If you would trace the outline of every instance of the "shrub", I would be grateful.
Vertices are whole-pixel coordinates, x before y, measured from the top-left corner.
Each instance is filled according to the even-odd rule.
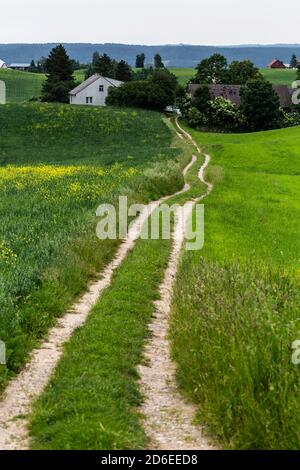
[[[245,125],[245,119],[243,115],[235,104],[230,101],[225,99],[222,97],[218,97],[209,103],[209,118],[211,126],[225,129],[229,130],[242,129]]]
[[[110,88],[108,97],[106,101],[107,105],[135,107],[160,111],[164,110],[166,106],[170,104],[169,99],[169,95],[159,84],[151,82],[150,80],[141,80],[126,83],[117,88]]]
[[[209,120],[207,116],[203,113],[201,113],[198,109],[194,107],[190,107],[188,111],[186,113],[185,117],[189,125],[194,128],[204,127],[209,125]]]
[[[157,70],[152,72],[148,79],[142,80],[136,80],[124,84],[117,88],[111,88],[109,91],[109,95],[105,103],[109,105],[136,107],[160,111],[163,111],[168,105],[172,105],[175,101],[177,88],[177,80],[175,76],[166,70]]]
[[[241,110],[245,116],[247,121],[247,126],[252,130],[266,130],[281,127],[282,119],[282,112],[280,108],[280,103],[278,95],[274,90],[271,83],[263,80],[254,80],[249,82],[241,88]]]
[[[300,114],[297,112],[287,113],[289,112],[283,112],[283,127],[287,127],[300,126]]]
[[[198,109],[199,112],[205,113],[207,110],[209,106],[209,102],[212,100],[212,96],[209,87],[205,85],[198,87],[195,92],[192,100],[193,106]]]

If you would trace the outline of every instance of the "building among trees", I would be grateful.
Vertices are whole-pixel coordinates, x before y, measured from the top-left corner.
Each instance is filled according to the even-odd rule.
[[[268,68],[273,69],[285,69],[287,68],[285,64],[281,61],[278,59],[274,59],[268,66]]]
[[[105,77],[98,74],[94,74],[74,89],[70,91],[69,95],[70,99],[70,104],[81,105],[104,106],[106,105],[106,99],[108,95],[110,87],[116,88],[124,83],[121,81]]]

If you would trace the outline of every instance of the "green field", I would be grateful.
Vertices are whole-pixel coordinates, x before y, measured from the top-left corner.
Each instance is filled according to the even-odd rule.
[[[6,69],[0,69],[0,80],[5,81],[7,89],[7,103],[18,103],[22,102],[27,101],[34,97],[38,97],[41,95],[42,85],[45,79],[45,74],[40,74],[27,72],[23,72]],[[84,70],[79,70],[74,73],[76,81],[81,82],[84,80]]]
[[[272,83],[276,85],[282,84],[291,86],[292,82],[296,80],[296,71],[292,70],[261,69],[261,73],[262,73],[264,77]],[[196,71],[192,68],[170,68],[170,71],[175,74],[178,78],[178,80],[181,85],[185,85],[191,78],[195,76]]]
[[[32,439],[31,446],[35,449],[87,449],[91,450],[112,449],[143,449],[149,444],[139,414],[139,406],[142,400],[137,370],[137,366],[143,362],[144,340],[149,337],[148,325],[153,314],[153,302],[159,298],[158,288],[163,279],[171,247],[171,240],[139,240],[122,265],[114,274],[112,284],[103,294],[84,325],[72,338],[65,348],[63,356],[52,379],[44,392],[34,405],[30,426]],[[183,202],[202,193],[203,187],[196,176],[202,157],[186,177],[192,188],[188,193],[169,199],[169,204]],[[177,138],[172,143],[182,151],[181,165],[185,166],[191,157],[191,149],[186,146]]]
[[[0,367],[0,389],[11,374],[18,371],[28,352],[47,329],[85,287],[88,279],[101,269],[114,252],[118,242],[100,242],[95,235],[95,210],[101,202],[114,202],[120,191],[129,197],[129,202],[154,200],[163,194],[171,193],[183,184],[178,163],[179,151],[171,146],[172,134],[160,115],[152,112],[110,108],[101,110],[82,107],[39,104],[4,105],[0,109],[0,125],[2,138],[0,144],[0,193],[1,197],[0,260],[1,273],[0,302],[0,322],[1,340],[6,342],[8,359],[7,368]]]
[[[205,246],[202,252],[185,252],[183,256],[174,296],[171,333],[173,341],[173,354],[179,365],[178,379],[182,388],[199,406],[199,419],[201,423],[207,423],[212,434],[218,438],[222,447],[238,449],[300,449],[298,426],[300,415],[299,395],[300,389],[299,369],[291,363],[291,344],[299,338],[300,324],[299,310],[300,292],[299,263],[300,241],[300,202],[300,136],[299,127],[253,134],[214,134],[189,130],[198,143],[213,157],[206,177],[215,183],[214,191],[205,201]]]
[[[38,97],[41,93],[42,85],[45,79],[45,75],[27,72],[22,72],[18,71],[1,69],[0,72],[0,80],[2,80],[6,83],[7,99],[7,103],[16,103],[25,101],[29,101],[33,97]]]
[[[267,80],[276,85],[281,85],[279,84],[287,85],[291,87],[293,81],[295,81],[297,77],[297,73],[295,70],[283,69],[261,69],[261,72]]]
[[[7,87],[7,103],[16,103],[30,100],[31,98],[40,96],[42,85],[45,79],[45,75],[26,72],[22,72],[10,70],[0,70],[0,80],[4,80]],[[294,80],[296,80],[296,71],[290,70],[278,70],[262,69],[261,71],[266,78],[275,84],[280,84],[291,85]],[[170,71],[178,77],[178,82],[182,85],[186,85],[189,80],[195,75],[195,69],[191,68],[170,68]],[[74,73],[76,81],[80,84],[84,79],[85,70],[79,70]]]

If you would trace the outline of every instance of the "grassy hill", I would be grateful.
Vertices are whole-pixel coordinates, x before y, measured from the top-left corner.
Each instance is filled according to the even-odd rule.
[[[276,85],[280,85],[281,84],[291,86],[293,81],[295,81],[297,77],[297,73],[295,70],[283,69],[261,69],[261,72],[267,80]]]
[[[27,101],[34,96],[40,96],[42,85],[45,79],[45,75],[26,72],[22,72],[10,70],[0,70],[0,79],[5,81],[7,88],[7,103],[15,103]],[[275,84],[282,84],[291,85],[294,80],[296,80],[296,72],[291,70],[278,70],[262,69],[261,71],[266,78]],[[178,77],[178,81],[181,85],[185,85],[195,74],[195,68],[170,68],[170,71]],[[84,70],[79,70],[74,73],[76,81],[80,83],[84,80]]]
[[[262,73],[264,77],[272,83],[276,85],[282,84],[291,86],[292,82],[296,80],[296,71],[292,70],[284,69],[282,70],[278,69],[261,69],[261,73]],[[171,68],[170,70],[177,76],[180,84],[184,85],[196,74],[195,69],[191,68]]]
[[[6,69],[0,69],[0,80],[5,81],[7,89],[7,103],[18,103],[28,101],[33,97],[38,97],[41,93],[42,85],[45,79],[45,75],[27,72],[23,72]],[[75,80],[81,83],[84,79],[84,70],[79,70],[74,73]]]
[[[189,130],[198,143],[213,157],[206,177],[216,185],[213,192],[205,201],[205,245],[203,251],[184,253],[174,298],[172,328],[174,355],[179,364],[178,378],[182,387],[199,405],[199,418],[202,423],[207,423],[225,448],[244,449],[300,449],[298,426],[300,416],[299,397],[300,382],[299,369],[291,363],[291,344],[299,338],[300,323],[299,316],[300,289],[299,268],[300,238],[300,220],[298,215],[300,210],[300,138],[299,127],[253,134],[214,134]]]
[[[34,96],[39,96],[41,92],[42,85],[45,79],[45,75],[41,74],[37,74],[28,72],[23,72],[11,70],[1,69],[0,72],[0,80],[2,80],[6,83],[7,99],[7,103],[16,103],[30,100]]]
[[[178,163],[179,151],[171,146],[172,134],[159,113],[121,109],[100,109],[40,104],[30,104],[16,105],[0,106],[1,139],[0,144],[0,208],[1,216],[0,239],[0,322],[1,340],[6,342],[8,354],[7,368],[0,367],[0,389],[11,374],[19,369],[27,353],[53,322],[85,287],[88,279],[101,269],[112,256],[119,241],[99,241],[95,234],[95,211],[99,204],[115,201],[120,192],[128,196],[129,202],[140,202],[158,198],[162,194],[169,194],[182,185],[182,177]]]

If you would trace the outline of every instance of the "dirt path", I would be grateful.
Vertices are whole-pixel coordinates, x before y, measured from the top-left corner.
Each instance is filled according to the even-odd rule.
[[[84,324],[92,308],[98,300],[101,294],[111,283],[114,271],[119,267],[126,257],[129,251],[133,248],[146,220],[161,203],[175,196],[171,195],[149,204],[136,220],[129,233],[127,238],[120,246],[115,258],[106,268],[98,281],[90,285],[88,292],[58,321],[56,326],[50,330],[46,341],[37,349],[31,353],[29,361],[21,373],[11,381],[5,391],[3,398],[0,402],[0,450],[22,450],[30,448],[27,428],[27,416],[30,412],[32,404],[41,393],[49,381],[57,364],[63,353],[63,346],[71,337],[75,330]],[[196,160],[194,156],[183,172],[184,176]],[[185,192],[189,189],[189,185],[185,184],[184,188],[175,194],[178,195]]]
[[[169,318],[173,285],[178,268],[179,259],[184,240],[184,228],[196,202],[200,202],[212,191],[213,185],[205,181],[204,174],[210,160],[209,156],[205,154],[205,160],[198,173],[199,179],[208,187],[204,195],[189,203],[189,210],[185,215],[185,220],[179,220],[174,230],[172,251],[163,282],[160,287],[161,299],[155,303],[155,314],[150,326],[151,338],[145,349],[145,365],[139,367],[142,392],[145,398],[141,411],[144,417],[144,424],[145,430],[150,439],[149,449],[166,450],[209,450],[214,449],[203,435],[201,427],[193,425],[193,419],[196,411],[194,406],[184,401],[177,389],[175,376],[176,368],[170,357],[170,345],[168,339]],[[182,129],[177,121],[178,131],[194,144],[199,154],[201,154],[201,150],[193,140],[191,136]]]

